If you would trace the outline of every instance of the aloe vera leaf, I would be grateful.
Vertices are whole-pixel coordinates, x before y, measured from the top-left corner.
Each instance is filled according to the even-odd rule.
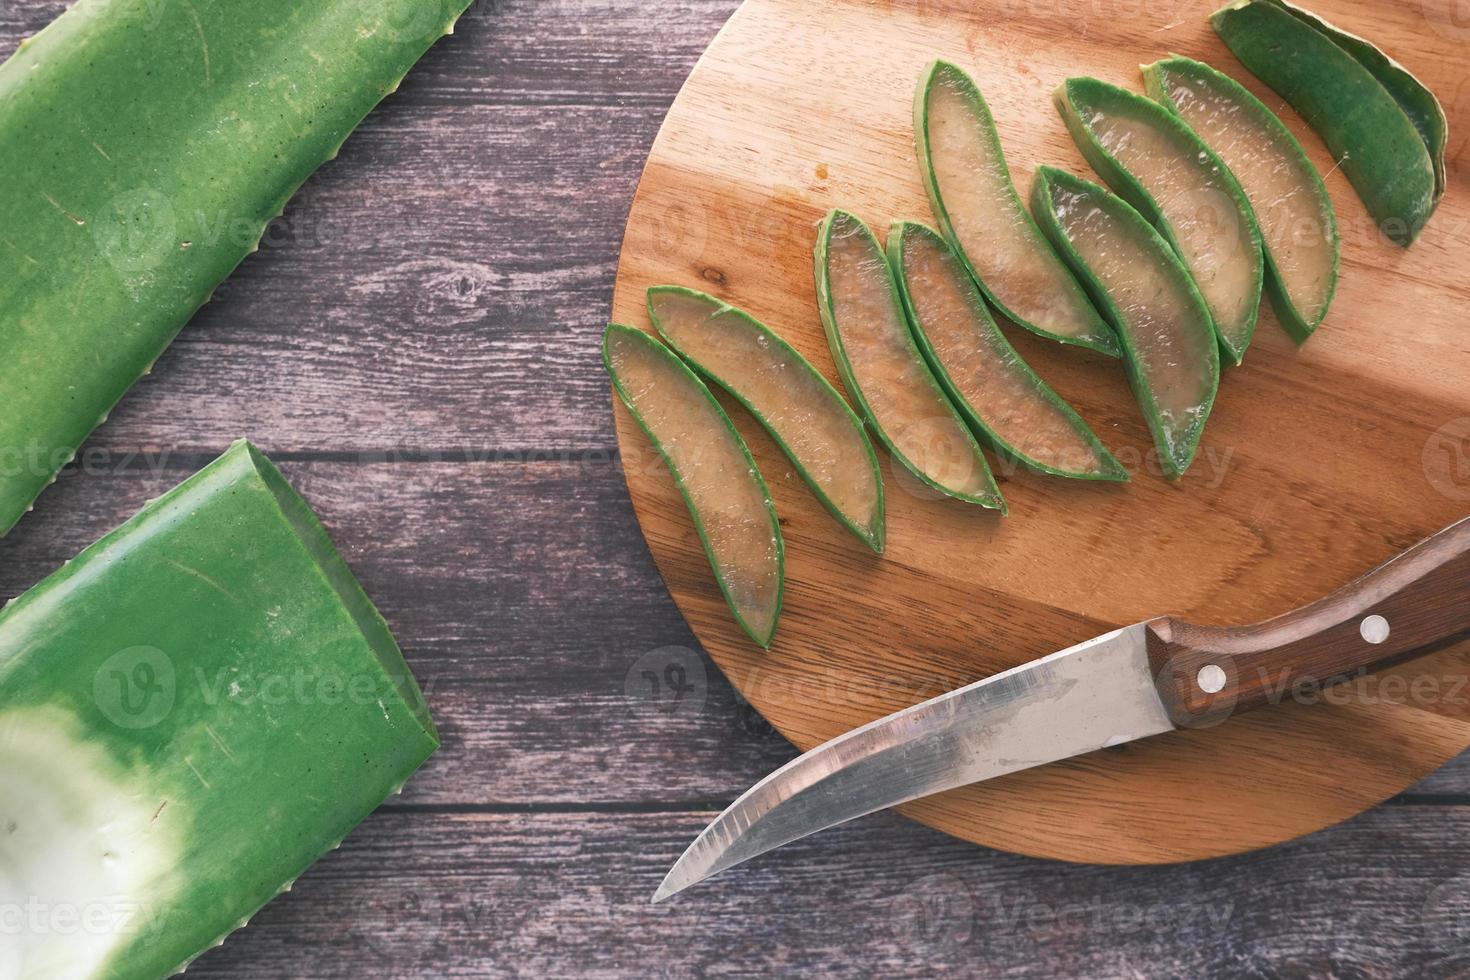
[[[876,455],[859,418],[825,378],[802,355],[768,327],[745,312],[703,292],[676,286],[659,286],[648,289],[647,300],[651,320],[663,339],[701,374],[725,390],[750,411],[787,455],[800,476],[831,514],[876,553],[882,553],[884,540],[883,483]]]
[[[884,250],[869,227],[854,215],[835,209],[821,223],[814,252],[817,300],[828,343],[842,379],[861,412],[893,457],[923,484],[947,496],[1006,513],[1006,505],[980,447],[931,370],[917,344]]]
[[[1180,256],[1206,303],[1225,358],[1232,364],[1240,364],[1254,332],[1262,289],[1264,264],[1259,230],[1248,199],[1226,165],[1178,116],[1151,100],[1094,78],[1071,78],[1055,91],[1056,105],[1079,149],[1106,183],[1152,223]]]
[[[920,169],[937,223],[991,302],[1012,321],[1037,334],[1064,343],[1086,347],[1113,357],[1121,356],[1115,338],[1083,291],[1041,233],[1016,192],[987,103],[971,76],[950,62],[935,61],[920,79],[915,100],[915,136]]]
[[[1442,106],[1437,97],[1413,74],[1366,39],[1344,31],[1304,9],[1281,0],[1269,1],[1327,36],[1368,70],[1399,104],[1421,135],[1429,152],[1435,173],[1435,202],[1444,195],[1447,180],[1444,157],[1447,144],[1448,122]]]
[[[1266,289],[1281,324],[1298,344],[1305,343],[1324,319],[1335,291],[1338,276],[1340,245],[1333,206],[1320,176],[1286,126],[1246,88],[1210,66],[1178,55],[1141,67],[1148,95],[1172,110],[1214,150],[1232,172],[1252,206],[1261,234],[1266,270]]]
[[[1030,368],[998,328],[961,259],[939,233],[918,223],[898,222],[890,229],[886,247],[918,344],[953,403],[980,438],[1001,453],[1041,473],[1075,479],[1126,482],[1129,475],[1076,412]]]
[[[1407,247],[1414,241],[1438,205],[1445,188],[1444,157],[1447,129],[1444,113],[1434,95],[1403,68],[1365,40],[1343,32],[1301,9],[1279,2],[1243,0],[1217,11],[1210,20],[1216,32],[1244,66],[1280,95],[1313,127],[1342,167],[1374,221],[1391,241]]]
[[[419,690],[386,626],[306,504],[258,451],[243,441],[9,605],[0,618],[0,909],[22,909],[19,932],[6,935],[0,956],[22,980],[166,977],[237,928],[343,838],[435,750],[439,741]],[[85,929],[51,929],[58,916],[93,924]]]
[[[8,530],[219,284],[257,244],[265,228],[303,181],[331,157],[360,120],[390,91],[434,40],[445,33],[470,0],[323,0],[307,4],[289,0],[81,0],[0,66],[0,284],[0,531]]]
[[[758,644],[769,649],[780,617],[784,587],[784,542],[770,493],[745,443],[707,387],[681,359],[646,332],[612,323],[604,333],[603,358],[615,391],[666,464],[686,504],[720,590],[739,626]]]
[[[1040,167],[1033,186],[1032,205],[1041,228],[1047,233],[1119,333],[1131,387],[1154,438],[1165,474],[1175,480],[1183,475],[1193,460],[1217,392],[1220,372],[1219,353],[1203,298],[1172,248],[1146,219],[1121,198],[1095,184],[1056,168]]]

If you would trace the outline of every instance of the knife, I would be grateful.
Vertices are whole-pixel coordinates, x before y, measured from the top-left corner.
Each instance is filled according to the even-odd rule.
[[[1166,615],[1119,629],[879,719],[811,750],[757,783],[708,826],[671,869],[652,900],[657,903],[706,878],[777,847],[860,816],[949,789],[1171,731],[1217,724],[1232,714],[1268,705],[1440,649],[1470,635],[1470,521],[1467,517],[1322,600],[1258,624],[1234,628],[1198,626]]]

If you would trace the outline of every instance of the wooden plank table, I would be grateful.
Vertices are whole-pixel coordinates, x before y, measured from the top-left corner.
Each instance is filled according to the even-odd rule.
[[[1470,968],[1470,764],[1461,759],[1400,798],[1335,829],[1265,852],[1204,864],[1126,870],[1047,863],[979,849],[884,814],[801,843],[655,909],[646,902],[667,866],[716,810],[793,752],[709,667],[666,595],[631,514],[614,445],[607,387],[597,352],[628,202],[664,109],[737,0],[504,0],[479,4],[298,196],[255,255],[230,279],[0,550],[0,600],[17,594],[243,434],[260,442],[312,502],[399,636],[443,727],[445,748],[398,798],[189,976],[262,979],[547,976],[833,975],[1457,977]],[[0,1],[0,51],[7,53],[64,9],[61,0]]]

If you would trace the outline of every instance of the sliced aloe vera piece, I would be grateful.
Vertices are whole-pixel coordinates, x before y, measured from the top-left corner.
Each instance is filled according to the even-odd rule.
[[[1445,192],[1445,151],[1448,121],[1435,95],[1404,68],[1366,40],[1344,32],[1303,9],[1277,0],[1242,0],[1216,12],[1210,21],[1231,52],[1252,72],[1293,106],[1323,139],[1384,234],[1404,247],[1414,242]]]
[[[1155,442],[1165,474],[1176,479],[1189,469],[1217,392],[1220,371],[1218,347],[1203,298],[1171,247],[1134,208],[1102,187],[1055,168],[1040,167],[1033,188],[1033,209],[1039,222],[1117,330],[1122,344],[1130,383]]]
[[[767,487],[745,443],[705,385],[684,362],[649,334],[630,327],[614,324],[606,329],[603,346],[604,362],[619,397],[665,461],[688,508],[721,592],[738,624],[758,645],[770,647],[781,611],[784,582],[784,544],[777,516]]]
[[[0,616],[0,908],[25,919],[8,919],[0,954],[5,977],[93,979],[168,976],[241,925],[398,789],[439,744],[423,698],[389,631],[305,503],[257,449],[241,443],[9,605]]]
[[[1241,361],[1254,333],[1263,281],[1261,239],[1252,208],[1234,176],[1214,152],[1173,113],[1147,98],[1092,78],[1070,78],[1055,93],[1056,105],[1080,150],[1103,179],[1156,227],[1178,254],[1205,301],[1226,360],[1235,365]]]
[[[816,287],[819,310],[835,362],[847,388],[862,413],[894,458],[926,485],[943,494],[1005,513],[1005,504],[980,447],[944,391],[918,347],[883,248],[866,224],[850,213],[834,209],[821,223],[814,252]]]
[[[658,286],[647,291],[651,321],[667,343],[701,373],[740,401],[770,433],[816,496],[837,519],[877,553],[884,549],[883,486],[877,457],[858,417],[825,378],[798,352],[756,318],[706,293],[675,286]]]
[[[313,171],[334,156],[345,138],[467,6],[469,0],[427,3],[417,0],[209,0],[100,0],[75,4],[0,66],[0,375],[0,534],[8,530],[231,270],[256,246],[268,222]]]
[[[920,79],[915,99],[915,129],[919,166],[936,220],[988,298],[1012,321],[1042,336],[1117,357],[1120,353],[1115,337],[1037,227],[1014,188],[987,103],[971,77],[952,63],[935,61]]]
[[[1081,418],[1025,362],[999,330],[961,259],[937,232],[919,223],[896,222],[888,234],[887,251],[919,346],[953,402],[977,434],[998,451],[1042,473],[1087,480],[1128,481],[1128,474]]]
[[[1249,199],[1261,233],[1267,273],[1266,287],[1279,321],[1298,344],[1305,342],[1324,318],[1336,288],[1340,248],[1333,207],[1321,178],[1285,125],[1246,88],[1208,65],[1178,55],[1141,68],[1149,95],[1174,111],[1223,159]]]

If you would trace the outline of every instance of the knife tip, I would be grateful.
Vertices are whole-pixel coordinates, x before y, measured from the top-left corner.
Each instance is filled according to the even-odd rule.
[[[651,905],[658,905],[684,889],[684,885],[673,883],[674,869],[666,876],[650,900]]]

